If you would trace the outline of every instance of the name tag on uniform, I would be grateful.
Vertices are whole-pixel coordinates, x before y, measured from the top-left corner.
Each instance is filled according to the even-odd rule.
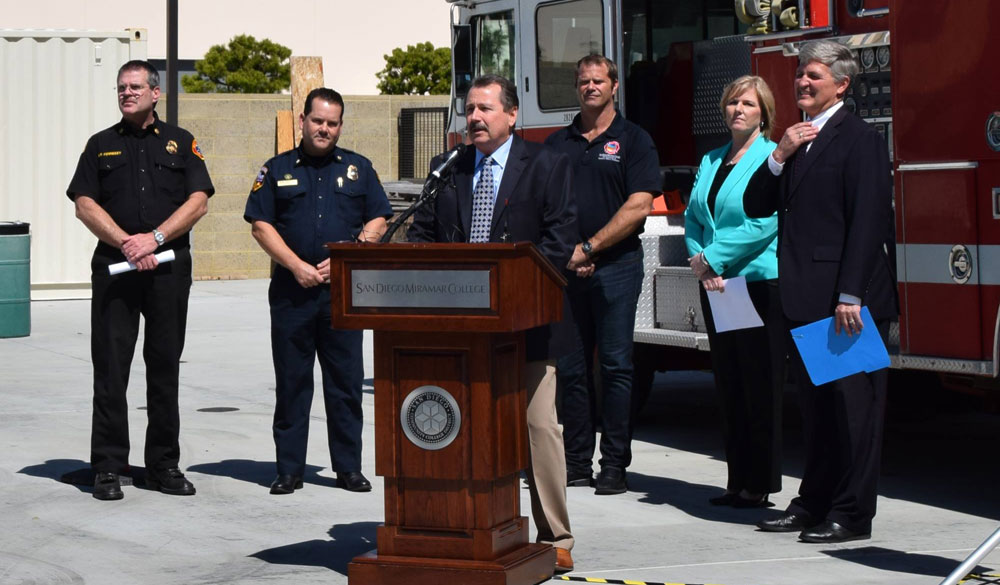
[[[296,179],[282,179],[284,180],[279,180],[275,183],[278,187],[297,186],[299,181]]]

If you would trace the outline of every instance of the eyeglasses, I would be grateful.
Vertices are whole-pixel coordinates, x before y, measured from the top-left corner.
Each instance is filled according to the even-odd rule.
[[[117,91],[119,95],[129,93],[127,92],[136,93],[141,93],[145,89],[149,87],[148,85],[138,84],[130,84],[128,85],[122,84],[117,86]]]

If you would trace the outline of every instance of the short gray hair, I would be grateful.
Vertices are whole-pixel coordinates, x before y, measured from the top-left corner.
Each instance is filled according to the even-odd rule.
[[[830,68],[835,82],[840,84],[845,78],[849,78],[852,82],[856,79],[860,69],[854,54],[848,47],[841,43],[828,40],[809,41],[801,45],[798,57],[800,67],[814,61],[822,63]]]
[[[130,71],[145,71],[147,78],[147,84],[151,88],[160,87],[160,77],[156,68],[149,62],[145,60],[131,60],[120,66],[116,80],[120,79],[123,73]]]

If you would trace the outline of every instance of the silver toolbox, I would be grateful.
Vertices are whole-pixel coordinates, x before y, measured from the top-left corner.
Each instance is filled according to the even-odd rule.
[[[655,308],[655,328],[706,333],[705,323],[699,298],[699,283],[692,270],[686,266],[660,266],[654,272]]]

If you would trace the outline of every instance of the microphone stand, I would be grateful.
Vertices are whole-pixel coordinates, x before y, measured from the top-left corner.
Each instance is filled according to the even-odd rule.
[[[394,234],[405,222],[411,216],[421,207],[436,197],[438,191],[445,183],[445,177],[430,176],[425,182],[421,192],[416,201],[412,204],[392,222],[386,231],[380,239],[378,243],[386,243],[390,242]]]
[[[943,580],[939,585],[955,585],[964,580],[975,569],[979,562],[992,552],[1000,543],[1000,528],[998,528],[970,555]]]

